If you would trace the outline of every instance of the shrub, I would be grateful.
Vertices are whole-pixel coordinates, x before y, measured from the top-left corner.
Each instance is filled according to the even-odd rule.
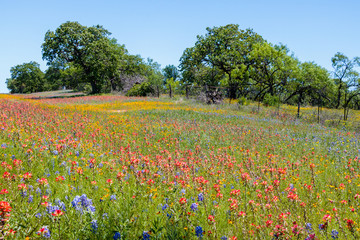
[[[238,100],[238,105],[241,106],[246,106],[250,104],[250,102],[243,96],[241,96]]]
[[[148,82],[144,82],[140,84],[135,84],[126,94],[126,96],[146,96],[154,93],[154,91],[150,83]]]
[[[279,106],[280,102],[280,98],[279,97],[274,95],[273,97],[271,94],[267,93],[264,97],[263,102],[265,106]]]

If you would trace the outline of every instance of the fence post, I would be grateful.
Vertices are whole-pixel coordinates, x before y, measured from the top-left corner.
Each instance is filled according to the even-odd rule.
[[[169,97],[172,98],[172,89],[170,83],[169,86]]]

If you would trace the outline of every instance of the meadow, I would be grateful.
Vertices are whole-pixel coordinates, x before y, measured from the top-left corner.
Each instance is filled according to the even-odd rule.
[[[360,153],[359,135],[355,126],[360,113],[352,112],[353,121],[336,127],[315,123],[314,108],[303,108],[303,119],[295,120],[296,108],[288,106],[281,109],[262,108],[261,112],[255,112],[256,105],[238,108],[237,104],[208,106],[181,99],[130,98],[110,95],[52,99],[34,99],[8,95],[0,95],[0,195],[0,238],[11,239],[232,239],[358,239],[360,235],[359,221],[360,193],[359,157]],[[333,110],[322,109],[330,115]]]

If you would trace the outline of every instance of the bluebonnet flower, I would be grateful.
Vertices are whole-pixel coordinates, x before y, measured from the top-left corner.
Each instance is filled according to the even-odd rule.
[[[31,194],[28,199],[28,203],[32,203],[33,201],[33,196]]]
[[[119,232],[115,232],[114,236],[113,237],[114,240],[122,239],[121,238],[121,234]]]
[[[64,211],[66,211],[66,208],[65,203],[58,199],[56,199],[55,202],[59,207],[60,208]]]
[[[78,158],[79,155],[79,152],[77,151],[76,150],[75,154]]]
[[[50,214],[54,212],[55,210],[59,210],[59,208],[55,205],[54,207],[50,202],[46,208],[46,211]]]
[[[163,211],[170,205],[166,204],[162,206],[162,211]]]
[[[203,201],[204,199],[204,197],[203,193],[199,193],[198,197],[198,201]]]
[[[20,193],[20,194],[23,198],[27,196],[27,191],[26,190],[22,190]]]
[[[92,199],[87,198],[86,194],[84,194],[80,196],[75,196],[75,197],[71,203],[74,208],[82,213],[84,209],[90,212],[95,212],[96,209],[95,208],[92,204]]]
[[[98,228],[98,225],[96,220],[92,220],[91,223],[91,227],[93,232],[96,232]]]
[[[90,153],[89,156],[93,158],[94,156],[94,154]]]
[[[58,155],[58,151],[56,150],[54,150],[53,153],[54,155]]]
[[[103,214],[103,219],[106,218],[108,218],[108,214],[106,213]]]
[[[40,195],[41,195],[42,192],[40,188],[37,188],[36,191],[37,194]]]
[[[229,239],[225,236],[221,237],[221,240],[225,240]]]
[[[182,194],[185,194],[186,192],[185,188],[184,190],[183,188],[181,191]]]
[[[35,216],[38,218],[40,218],[42,216],[41,213],[37,213]]]
[[[198,238],[199,236],[199,239],[201,239],[203,235],[203,230],[201,226],[197,226],[195,229],[195,233]]]
[[[338,238],[338,236],[339,232],[336,230],[332,230],[331,233],[331,237],[334,239]]]
[[[110,198],[110,200],[116,200],[116,195],[111,195]]]
[[[102,162],[101,164],[100,162],[98,165],[99,168],[102,168],[103,166]]]
[[[80,202],[80,196],[75,196],[75,197],[71,203],[73,207],[76,207]]]
[[[50,189],[48,189],[50,188],[46,189],[45,194],[46,195],[50,195],[52,193]]]
[[[96,208],[92,205],[87,207],[88,211],[89,211],[93,213],[96,211]]]
[[[13,155],[11,157],[13,161],[16,157],[14,156],[16,155]]]
[[[306,229],[311,230],[312,230],[312,226],[311,223],[306,223]]]
[[[143,240],[150,240],[150,234],[146,231],[144,231],[143,234]]]
[[[87,207],[91,206],[92,204],[92,200],[87,198],[86,194],[83,194],[80,198],[80,199],[82,206]]]
[[[169,219],[172,217],[172,214],[167,213],[168,220]]]
[[[50,230],[49,230],[47,226],[44,226],[36,233],[44,237],[45,238],[50,238],[51,236]]]
[[[195,211],[198,209],[198,204],[196,203],[192,203],[190,207],[192,211],[196,212]]]

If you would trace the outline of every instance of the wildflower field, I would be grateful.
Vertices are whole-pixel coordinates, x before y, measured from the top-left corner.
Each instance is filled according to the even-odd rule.
[[[219,106],[202,106],[176,100],[144,98],[127,98],[119,96],[98,96],[35,100],[7,95],[0,95],[0,196],[0,239],[227,239],[360,239],[359,213],[360,209],[359,136],[355,131],[287,119],[286,115],[266,116]]]

